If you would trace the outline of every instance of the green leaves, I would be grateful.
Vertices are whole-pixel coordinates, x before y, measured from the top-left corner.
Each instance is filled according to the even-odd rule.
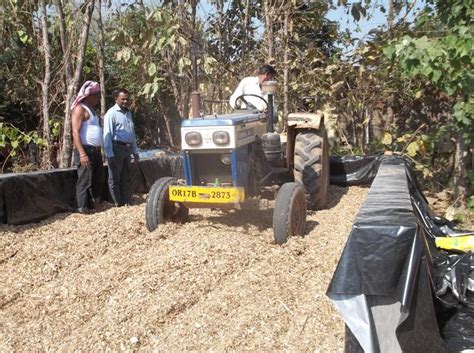
[[[156,77],[152,83],[147,83],[145,84],[143,90],[139,93],[143,95],[148,99],[151,99],[156,96],[160,88],[159,79],[157,78]]]
[[[19,151],[25,149],[28,144],[32,142],[39,146],[44,146],[44,140],[38,137],[38,133],[36,131],[28,132],[24,132],[18,128],[10,124],[0,123],[0,147],[7,149],[8,153],[5,164],[9,157],[13,157],[17,155]],[[3,171],[3,165],[2,168]]]
[[[396,50],[395,46],[389,44],[383,48],[383,54],[389,59],[393,59],[395,54]]]
[[[471,124],[472,124],[473,117],[474,113],[474,105],[473,103],[474,99],[472,96],[467,102],[465,101],[458,101],[454,106],[453,111],[454,109],[453,115],[459,125],[463,125],[467,126]]]
[[[181,75],[183,72],[185,67],[190,67],[191,65],[191,61],[189,58],[185,57],[181,57],[178,61],[177,66],[178,64],[178,71]]]
[[[409,143],[406,149],[407,153],[410,157],[414,157],[423,149],[424,149],[423,141],[419,140],[420,141],[416,141]]]
[[[129,47],[125,47],[116,54],[118,60],[124,60],[122,61],[127,62],[130,60],[132,53],[131,49]]]
[[[381,139],[381,143],[387,146],[391,145],[393,141],[392,135],[389,132],[385,131]]]
[[[352,4],[351,10],[351,14],[353,17],[355,21],[359,21],[361,18],[366,16],[366,9],[362,6],[361,2],[356,2]]]
[[[471,213],[474,213],[474,196],[470,196],[467,203],[469,209]]]
[[[474,131],[474,114],[473,110],[474,92],[473,78],[474,74],[474,62],[472,52],[474,45],[474,26],[466,25],[466,21],[470,16],[466,15],[470,10],[468,3],[458,0],[450,0],[442,3],[438,1],[440,14],[434,20],[443,31],[443,36],[424,36],[417,38],[406,36],[395,44],[395,52],[392,45],[386,46],[383,53],[388,57],[396,57],[400,68],[405,76],[411,79],[417,79],[421,78],[427,80],[454,100],[452,113],[454,126],[466,132],[466,136]]]
[[[436,84],[440,79],[442,75],[442,72],[439,70],[430,70],[432,74],[431,75],[427,75],[428,77],[431,76],[431,80]]]
[[[180,94],[179,85],[185,84],[185,80],[171,83],[178,76],[190,78],[190,39],[186,37],[181,28],[179,13],[176,8],[160,7],[153,8],[149,7],[145,12],[131,8],[119,16],[110,19],[114,24],[112,31],[108,35],[109,45],[120,49],[116,52],[117,64],[114,69],[121,73],[119,80],[127,81],[121,84],[138,93],[137,99],[144,99],[140,104],[147,104],[157,97],[169,97],[171,87],[176,89],[173,94]],[[162,82],[168,81],[167,85]]]
[[[153,62],[148,65],[148,75],[152,77],[156,74],[157,70],[157,69],[156,65]]]
[[[411,133],[405,134],[395,139],[391,132],[385,131],[380,139],[380,143],[386,146],[386,148],[396,151],[401,150],[406,153],[410,157],[415,157],[420,154],[425,154],[427,150],[427,146],[426,143],[427,137],[423,135],[415,135]]]
[[[22,30],[18,30],[17,33],[21,42],[24,44],[31,44],[32,41],[30,36],[25,32]]]

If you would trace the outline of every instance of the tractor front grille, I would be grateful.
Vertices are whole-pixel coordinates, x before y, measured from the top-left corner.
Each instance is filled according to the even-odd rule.
[[[216,179],[218,179],[220,184],[227,183],[232,183],[232,178],[231,165],[223,164],[220,158],[222,153],[216,154],[206,154],[200,153],[198,154],[191,154],[190,157],[193,182],[193,185],[206,185],[211,183],[215,183]]]

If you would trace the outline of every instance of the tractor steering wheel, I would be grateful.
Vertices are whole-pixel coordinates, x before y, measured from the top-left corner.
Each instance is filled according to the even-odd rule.
[[[243,94],[239,96],[238,96],[235,101],[235,108],[239,110],[243,109],[242,107],[242,103],[244,103],[245,104],[247,108],[245,109],[249,109],[249,105],[250,106],[256,109],[256,107],[254,106],[245,99],[244,97],[256,97],[263,101],[264,102],[266,107],[264,110],[265,111],[269,110],[268,109],[268,102],[262,97],[258,95],[254,94]]]

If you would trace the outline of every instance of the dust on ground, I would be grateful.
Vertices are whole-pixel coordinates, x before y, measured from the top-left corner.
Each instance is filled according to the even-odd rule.
[[[281,247],[273,242],[271,211],[246,211],[190,210],[190,222],[183,225],[165,224],[150,234],[146,229],[144,216],[145,196],[135,198],[135,206],[114,208],[104,205],[102,211],[89,215],[63,213],[39,223],[20,226],[1,226],[0,234],[0,351],[64,350],[95,351],[99,350],[220,351],[301,351],[342,352],[344,344],[344,324],[325,294],[356,215],[368,192],[368,188],[331,186],[328,209],[308,213],[307,235],[303,238],[295,237]]]

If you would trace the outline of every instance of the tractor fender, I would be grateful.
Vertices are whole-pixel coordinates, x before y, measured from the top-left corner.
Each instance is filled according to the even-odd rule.
[[[320,111],[311,113],[307,112],[296,112],[288,114],[286,134],[287,134],[286,145],[286,164],[289,169],[292,169],[294,166],[294,155],[295,142],[296,136],[299,130],[310,129],[315,130],[319,130],[324,123],[324,114]]]
[[[289,128],[290,127],[297,129],[314,129],[318,130],[320,128],[320,124],[324,121],[324,116],[322,112],[318,111],[315,113],[301,112],[297,112],[288,114],[287,124]]]

